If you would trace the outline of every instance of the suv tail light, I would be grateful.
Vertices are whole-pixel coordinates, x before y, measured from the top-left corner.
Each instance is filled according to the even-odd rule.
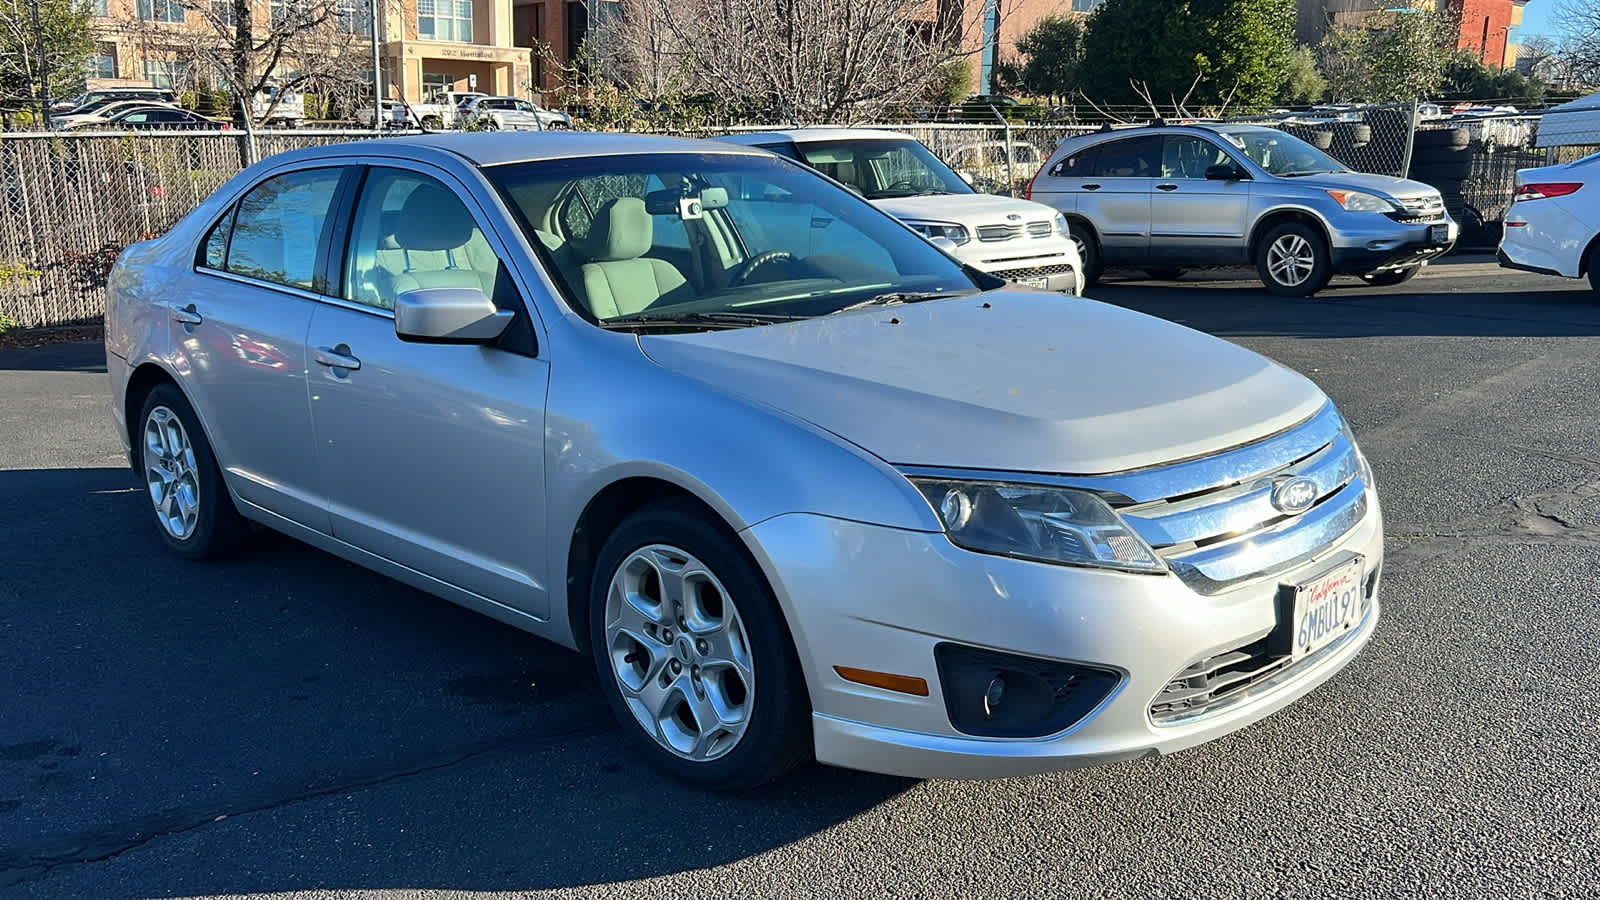
[[[1574,193],[1582,187],[1584,183],[1562,182],[1554,183],[1532,183],[1519,186],[1514,197],[1514,201],[1520,201],[1540,199],[1563,196]]]
[[[1024,198],[1031,201],[1034,185],[1039,175],[1043,173],[1044,169],[1049,163],[1048,157],[1041,166],[1030,179],[1024,193]]]

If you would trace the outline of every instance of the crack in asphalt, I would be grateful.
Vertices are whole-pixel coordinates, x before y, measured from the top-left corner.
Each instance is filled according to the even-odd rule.
[[[142,823],[136,822],[97,831],[57,836],[35,845],[35,849],[0,853],[0,889],[41,880],[66,867],[107,861],[163,838],[184,834],[236,817],[272,811],[332,795],[359,792],[504,753],[521,752],[556,741],[602,733],[616,726],[609,716],[582,717],[561,731],[543,731],[537,736],[519,736],[475,743],[446,757],[397,769],[346,778],[338,783],[208,813],[174,811]],[[50,843],[61,849],[50,850]]]

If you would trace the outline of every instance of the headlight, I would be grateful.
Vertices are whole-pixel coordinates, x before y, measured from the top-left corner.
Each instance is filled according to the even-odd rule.
[[[1341,428],[1341,433],[1350,443],[1356,455],[1359,466],[1359,472],[1367,489],[1375,490],[1375,482],[1370,463],[1362,452],[1348,423],[1346,421]]]
[[[956,224],[917,222],[907,222],[910,227],[929,239],[944,237],[959,246],[966,243],[971,239],[966,227]]]
[[[1101,567],[1141,573],[1166,572],[1166,566],[1143,539],[1127,526],[1102,498],[1085,491],[1036,485],[915,478],[911,479],[935,509],[952,543],[969,550],[1060,564]]]
[[[1067,219],[1064,214],[1058,212],[1055,217],[1054,222],[1056,233],[1063,237],[1070,237],[1070,226]]]
[[[1327,193],[1348,211],[1388,213],[1397,209],[1396,204],[1372,194],[1356,191],[1334,190],[1329,189]]]

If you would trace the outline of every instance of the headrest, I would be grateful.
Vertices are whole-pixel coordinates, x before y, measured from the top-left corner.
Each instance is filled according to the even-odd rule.
[[[608,202],[600,207],[591,225],[586,242],[586,249],[594,262],[631,260],[643,256],[651,247],[653,240],[653,222],[642,199],[633,197],[622,197]]]
[[[455,249],[466,245],[476,227],[476,223],[456,196],[441,186],[423,181],[407,197],[394,223],[393,234],[400,248],[413,251],[434,251]]]

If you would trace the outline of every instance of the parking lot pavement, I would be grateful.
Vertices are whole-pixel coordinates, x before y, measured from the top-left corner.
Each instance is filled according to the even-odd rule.
[[[109,426],[99,347],[78,344],[0,354],[0,894],[9,897],[168,897],[223,894],[386,897],[540,891],[577,896],[1511,896],[1596,896],[1600,874],[1600,451],[1594,410],[1600,383],[1600,302],[1576,284],[1467,263],[1441,264],[1403,287],[1377,290],[1342,280],[1315,301],[1282,301],[1231,275],[1192,274],[1180,284],[1108,281],[1090,294],[1226,336],[1293,366],[1323,384],[1353,422],[1374,465],[1387,516],[1386,616],[1370,646],[1345,672],[1302,701],[1246,731],[1168,758],[997,782],[921,782],[817,768],[783,784],[736,797],[699,794],[657,777],[626,753],[584,658],[271,535],[238,561],[187,565],[163,552]]]

